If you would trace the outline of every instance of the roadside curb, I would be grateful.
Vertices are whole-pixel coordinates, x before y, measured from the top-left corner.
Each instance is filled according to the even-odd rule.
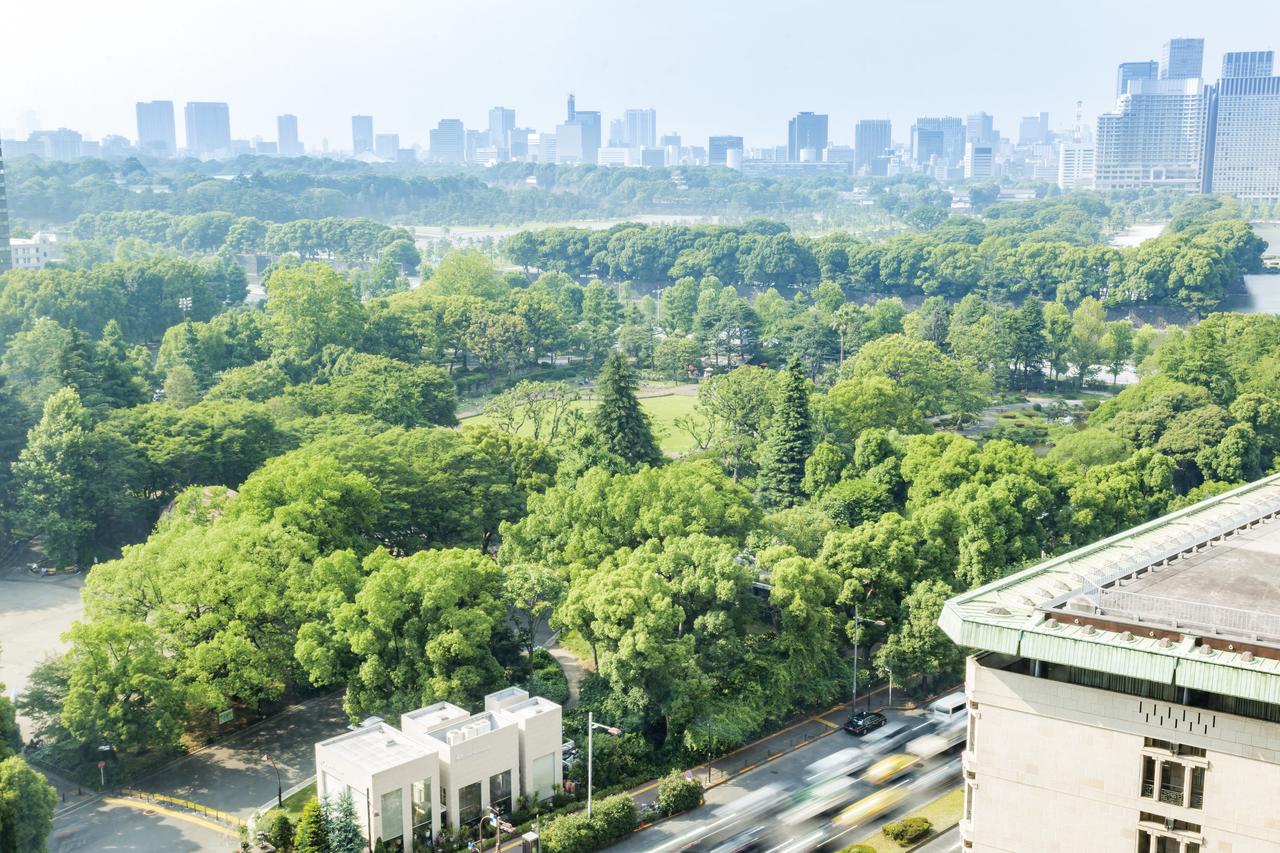
[[[959,820],[944,827],[933,830],[927,837],[917,842],[910,847],[906,849],[906,853],[920,849],[955,828],[959,826]]]

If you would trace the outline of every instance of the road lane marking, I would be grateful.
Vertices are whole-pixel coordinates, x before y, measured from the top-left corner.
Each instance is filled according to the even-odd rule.
[[[103,802],[112,805],[124,806],[139,811],[151,811],[165,816],[184,821],[230,836],[233,834],[228,826],[211,821],[196,815],[171,809],[152,803],[132,799],[108,796],[101,798]]]

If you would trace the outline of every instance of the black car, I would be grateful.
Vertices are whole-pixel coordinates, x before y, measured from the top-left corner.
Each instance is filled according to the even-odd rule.
[[[843,725],[843,730],[853,735],[861,736],[881,727],[887,722],[887,718],[881,713],[869,711],[855,711]]]

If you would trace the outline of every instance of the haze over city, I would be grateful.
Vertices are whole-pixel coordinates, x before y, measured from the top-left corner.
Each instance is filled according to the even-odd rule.
[[[1087,124],[1114,104],[1115,65],[1125,60],[1156,58],[1162,41],[1183,35],[1205,38],[1206,76],[1212,80],[1223,51],[1267,49],[1280,28],[1280,4],[1244,0],[1143,2],[1084,0],[1065,6],[1002,0],[962,8],[942,0],[833,3],[805,0],[781,5],[717,1],[698,3],[657,0],[639,5],[582,0],[539,2],[391,2],[366,10],[329,0],[304,5],[236,0],[198,9],[149,0],[119,5],[73,0],[56,7],[69,25],[52,40],[20,37],[48,27],[47,8],[18,2],[5,11],[6,47],[0,57],[7,93],[0,101],[0,128],[27,131],[32,110],[42,128],[73,127],[90,136],[133,135],[133,103],[140,100],[228,101],[234,138],[275,137],[275,115],[295,113],[307,144],[348,148],[352,114],[373,114],[378,132],[398,132],[404,145],[426,144],[427,129],[446,116],[480,126],[495,103],[515,108],[519,125],[550,129],[562,117],[565,94],[575,92],[580,106],[614,117],[631,107],[655,107],[661,132],[678,131],[687,139],[719,134],[744,135],[748,147],[784,144],[787,119],[801,109],[831,114],[831,141],[849,145],[858,118],[891,118],[899,140],[916,116],[989,112],[1002,134],[1015,134],[1018,117],[1047,110],[1055,130],[1073,126],[1076,100],[1083,100]]]

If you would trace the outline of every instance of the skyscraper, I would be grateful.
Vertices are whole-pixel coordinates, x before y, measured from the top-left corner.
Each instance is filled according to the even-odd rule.
[[[1130,189],[1145,187],[1167,187],[1194,192],[1200,190],[1205,138],[1206,104],[1199,78],[1130,81],[1128,92],[1120,97],[1114,110],[1098,117],[1096,146],[1096,189],[1101,190]]]
[[[462,121],[457,119],[441,119],[438,123],[437,128],[429,131],[429,158],[432,162],[441,163],[460,163],[464,161],[465,153],[465,129]]]
[[[1204,42],[1203,38],[1176,38],[1163,44],[1159,73],[1159,79],[1195,79],[1202,78]]]
[[[646,109],[627,109],[624,114],[624,121],[626,129],[625,144],[629,147],[635,148],[644,147],[653,148],[656,144],[656,111],[652,108]]]
[[[994,174],[994,158],[992,145],[969,142],[966,146],[966,151],[964,161],[964,175],[966,179],[975,180],[990,179]]]
[[[394,161],[398,158],[399,144],[399,134],[376,134],[374,141],[374,152],[377,157],[384,160]]]
[[[1227,193],[1243,199],[1273,201],[1280,200],[1280,107],[1280,77],[1268,76],[1225,77],[1207,90],[1205,156],[1204,177],[1201,188],[1204,192]]]
[[[1159,63],[1153,60],[1135,61],[1120,63],[1117,70],[1116,97],[1124,94],[1128,89],[1129,81],[1143,79],[1157,79],[1159,75]]]
[[[176,137],[174,107],[172,101],[152,101],[136,103],[136,116],[138,139],[138,147],[144,152],[160,157],[172,157],[176,152]]]
[[[231,137],[229,119],[229,106],[224,102],[190,102],[185,105],[184,112],[187,148],[189,152],[197,156],[229,155],[231,148]]]
[[[743,151],[743,136],[710,136],[708,146],[708,165],[727,165],[727,153],[730,149]]]
[[[3,159],[3,151],[0,147],[0,273],[7,272],[11,267],[10,237],[7,207],[7,199],[5,185],[5,173]]]
[[[1273,72],[1274,51],[1227,52],[1224,56],[1221,74],[1222,79],[1234,78],[1271,77]]]
[[[966,134],[965,139],[966,143],[975,143],[981,146],[994,146],[998,141],[998,135],[994,129],[992,116],[984,112],[969,115],[966,119]]]
[[[573,122],[576,117],[576,103],[574,93],[569,93],[567,101],[567,114],[566,121]]]
[[[277,117],[278,152],[283,157],[294,157],[301,156],[304,152],[303,146],[299,140],[297,117],[291,114],[285,114]]]
[[[1043,144],[1050,141],[1048,112],[1041,112],[1036,115],[1030,116],[1025,116],[1020,119],[1019,132],[1019,145],[1028,145]]]
[[[1081,142],[1063,142],[1059,150],[1058,179],[1057,183],[1059,188],[1066,191],[1091,189],[1094,183],[1096,150],[1093,144]]]
[[[959,165],[964,159],[966,129],[965,125],[958,117],[945,116],[941,117],[918,117],[912,129],[912,159],[918,164],[926,164],[932,155],[948,165]]]
[[[865,167],[869,167],[874,158],[882,156],[892,145],[890,120],[859,120],[855,127],[855,150],[854,171],[858,172]]]
[[[804,159],[821,160],[823,151],[828,145],[828,116],[824,114],[817,114],[810,112],[800,112],[788,122],[788,161],[798,162]]]
[[[515,127],[515,110],[499,106],[491,108],[489,112],[489,143],[498,150],[498,159],[503,160],[511,159],[512,153],[511,133]]]
[[[365,115],[356,115],[351,118],[353,149],[353,155],[357,156],[363,153],[372,153],[374,148],[373,120],[371,116]]]

